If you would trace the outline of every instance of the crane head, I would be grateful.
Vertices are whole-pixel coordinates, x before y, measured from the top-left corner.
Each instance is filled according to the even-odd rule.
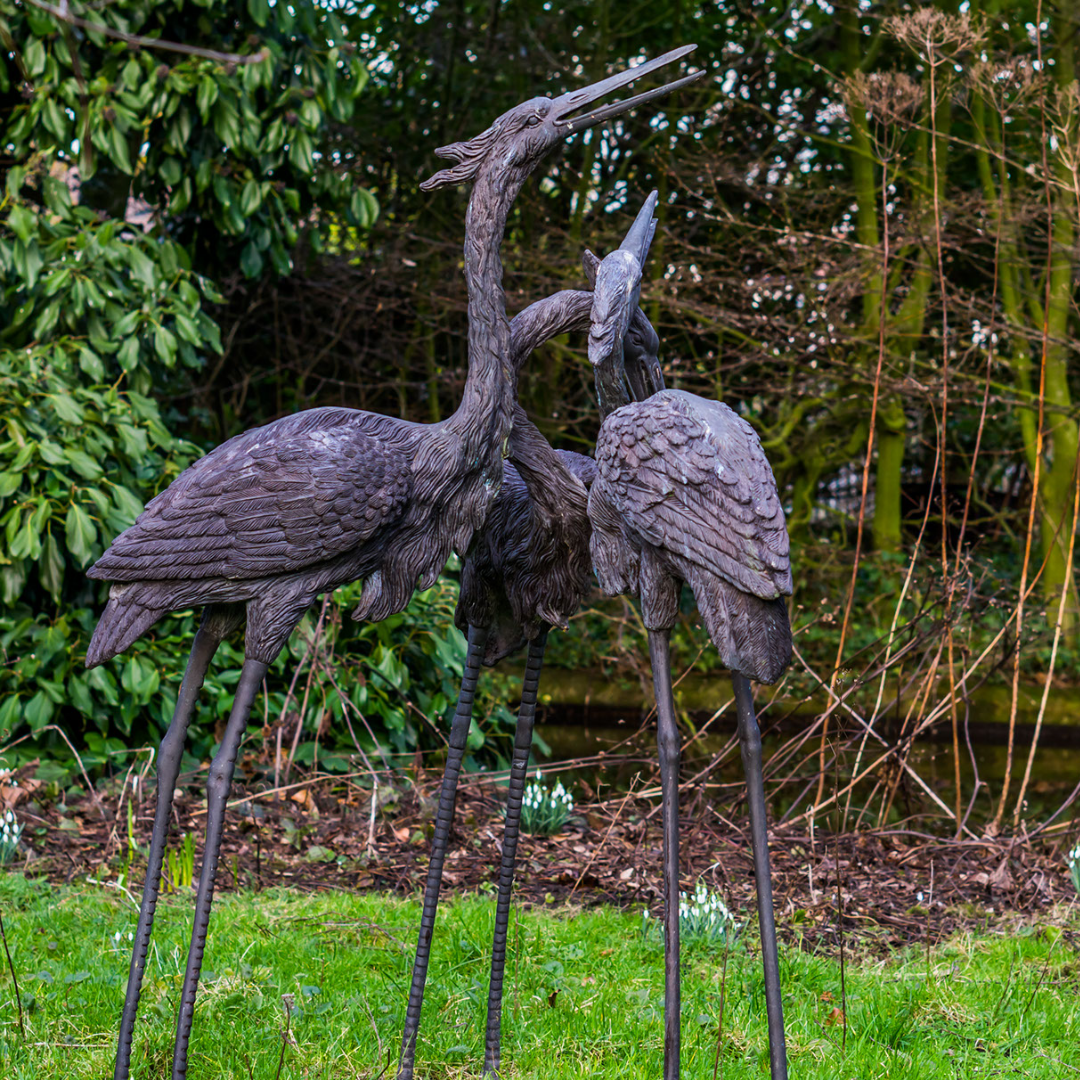
[[[620,247],[602,260],[596,268],[587,355],[594,370],[594,376],[602,417],[631,400],[626,387],[624,346],[633,313],[640,305],[640,287],[644,263],[656,225],[653,214],[658,200],[655,190],[647,199]],[[650,340],[632,339],[629,343],[632,348],[654,356],[660,341],[649,325]]]
[[[535,97],[505,112],[486,130],[472,139],[437,148],[436,155],[455,163],[451,167],[441,170],[420,185],[426,191],[473,180],[487,162],[509,169],[530,172],[551,148],[571,135],[593,127],[697,80],[705,71],[697,72],[624,100],[602,105],[602,99],[657,69],[682,59],[697,46],[689,45],[671,51],[657,58],[578,90],[555,97]]]

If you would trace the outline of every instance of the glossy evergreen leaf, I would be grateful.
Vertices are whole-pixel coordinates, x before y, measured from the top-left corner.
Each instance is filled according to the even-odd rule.
[[[71,502],[66,518],[66,540],[69,551],[73,554],[80,565],[84,566],[90,561],[97,536],[97,529],[85,510],[77,502]]]
[[[65,565],[62,553],[54,535],[51,531],[44,540],[39,568],[41,583],[56,603],[60,603],[63,587]]]

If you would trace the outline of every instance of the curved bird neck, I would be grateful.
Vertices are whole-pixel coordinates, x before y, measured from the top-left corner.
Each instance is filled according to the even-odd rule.
[[[513,405],[516,399],[516,381],[510,366],[511,336],[507,317],[500,248],[509,210],[527,175],[497,159],[482,169],[475,182],[468,206],[464,258],[468,297],[468,372],[461,403],[447,423],[479,450],[489,447],[501,456],[501,447],[511,428]]]
[[[602,422],[615,411],[631,401],[625,382],[625,370],[624,345],[622,336],[617,334],[610,349],[597,364],[595,371],[599,411]]]

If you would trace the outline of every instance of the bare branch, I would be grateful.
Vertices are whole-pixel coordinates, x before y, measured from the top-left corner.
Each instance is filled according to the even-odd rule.
[[[263,48],[251,56],[206,49],[163,39],[127,33],[102,24],[83,19],[70,11],[66,0],[58,6],[39,0],[26,0],[32,5],[50,14],[61,22],[92,32],[96,32],[135,46],[174,52],[237,65],[259,63],[269,55],[269,49]]]

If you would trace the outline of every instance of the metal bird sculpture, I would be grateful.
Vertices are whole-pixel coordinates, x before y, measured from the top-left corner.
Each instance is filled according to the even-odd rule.
[[[209,664],[222,638],[246,621],[245,659],[228,724],[208,777],[207,829],[190,951],[182,989],[172,1070],[174,1080],[187,1075],[187,1050],[211,904],[228,790],[246,721],[262,679],[303,613],[319,594],[355,580],[365,581],[355,618],[378,620],[404,608],[415,588],[433,585],[452,550],[464,554],[501,484],[503,448],[510,433],[515,391],[508,369],[510,340],[499,250],[508,211],[522,184],[547,152],[564,138],[672,89],[668,86],[578,116],[605,95],[689,52],[685,48],[561,98],[535,98],[506,112],[480,136],[436,151],[454,163],[421,185],[427,190],[464,182],[474,183],[466,220],[465,271],[469,296],[469,370],[460,407],[448,420],[428,426],[342,407],[311,410],[235,436],[189,468],[155,499],[88,572],[90,577],[113,582],[108,603],[87,650],[86,666],[93,667],[122,652],[169,611],[205,605],[173,717],[159,752],[158,796],[146,879],[122,1020],[114,1077],[121,1080],[129,1074],[132,1034],[158,891],[170,810],[186,729]]]
[[[559,477],[561,464],[589,490],[597,474],[593,459],[568,451],[553,451],[531,421],[515,421],[510,458],[522,475],[516,484],[507,465],[503,488],[464,568],[457,623],[472,626],[487,617],[491,626],[487,664],[499,658],[490,642],[505,650],[516,633],[527,639],[529,646],[510,766],[501,853],[489,987],[483,1077],[498,1077],[501,1060],[501,1019],[506,947],[522,805],[532,741],[538,685],[548,630],[555,625],[566,630],[568,617],[578,610],[592,583],[587,502],[579,503],[576,491]],[[514,319],[516,370],[543,339],[588,326],[594,299],[591,292],[566,292],[533,304]],[[624,340],[627,381],[644,396],[663,386],[657,355],[659,339],[641,307],[634,307]],[[596,257],[587,251],[583,262],[590,284],[595,284]],[[640,214],[624,244],[643,226]],[[556,530],[545,530],[545,522],[557,519],[561,525]],[[559,311],[558,327],[553,326],[553,311]]]
[[[521,473],[517,478],[507,469],[510,491],[501,511],[493,506],[493,529],[479,537],[463,574],[463,601],[458,615],[468,628],[468,651],[441,790],[398,1071],[398,1080],[409,1080],[414,1072],[416,1043],[445,854],[454,811],[457,783],[471,719],[471,707],[480,660],[492,664],[529,638],[530,646],[515,744],[512,778],[507,829],[514,842],[504,843],[491,982],[484,1075],[494,1075],[498,1068],[502,972],[520,801],[512,808],[515,787],[523,789],[535,707],[536,688],[548,626],[562,623],[579,605],[587,580],[585,490],[573,471],[573,462],[556,454],[518,407],[507,451]],[[517,370],[535,344],[524,344],[530,326],[538,343],[545,328],[551,327],[550,336],[583,321],[592,296],[580,294],[559,294],[524,313],[522,349],[515,349],[514,390]],[[687,55],[690,46],[551,102],[551,115],[558,117],[639,78],[642,74]],[[591,112],[575,123],[576,130],[592,126],[701,77],[699,72],[647,93]],[[524,544],[522,534],[511,534],[523,525],[533,531]],[[568,563],[556,568],[559,552],[570,555]],[[493,584],[499,575],[504,578],[501,587]]]
[[[761,744],[749,680],[774,683],[791,659],[791,634],[784,597],[793,591],[785,519],[772,473],[754,429],[727,406],[679,390],[664,390],[642,401],[630,402],[623,371],[623,342],[630,313],[637,308],[645,246],[626,243],[597,269],[589,349],[603,421],[596,445],[597,478],[591,487],[588,510],[593,529],[590,549],[602,591],[639,597],[648,634],[657,705],[663,812],[665,903],[665,1080],[679,1077],[678,738],[670,680],[670,631],[677,617],[682,583],[690,586],[710,636],[732,674],[742,755],[747,781],[765,980],[772,1080],[786,1080],[787,1072],[761,766]]]
[[[456,622],[460,629],[485,641],[482,662],[490,667],[528,643],[529,650],[514,739],[500,865],[489,994],[484,1076],[497,1076],[500,1060],[502,987],[508,922],[522,800],[532,739],[538,683],[548,630],[554,626],[564,627],[592,585],[586,493],[596,473],[593,460],[577,453],[553,449],[518,405],[501,488],[463,566]],[[432,848],[398,1075],[404,1080],[411,1076],[443,867],[470,718],[461,713],[460,728],[452,730]],[[516,316],[511,323],[514,380],[528,357],[542,342],[564,333],[588,328],[593,299],[590,291],[567,290],[538,301]],[[627,336],[646,338],[656,335],[641,310],[634,312]],[[462,694],[472,698],[475,671],[463,681]]]

